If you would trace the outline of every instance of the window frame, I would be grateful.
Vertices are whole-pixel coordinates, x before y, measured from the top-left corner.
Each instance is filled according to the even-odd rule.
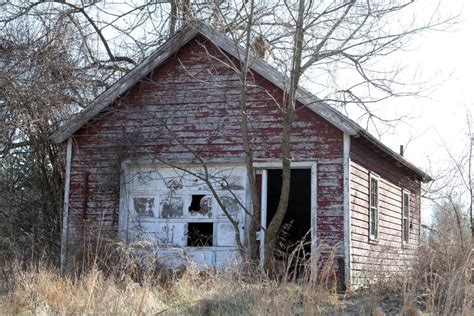
[[[369,217],[369,241],[378,241],[380,232],[379,229],[380,213],[379,209],[380,209],[379,205],[380,197],[380,177],[372,172],[369,175],[369,199],[368,203]],[[372,196],[373,192],[372,181],[376,181],[377,188],[376,195],[376,205],[374,206],[372,202]],[[374,223],[375,225],[375,232],[372,231],[372,222],[373,218],[372,211],[373,209],[376,216]]]
[[[411,228],[411,204],[410,206],[411,199],[411,195],[410,191],[404,189],[402,190],[402,194],[401,219],[402,219],[401,223],[402,243],[405,244],[409,244],[410,240]],[[405,216],[405,196],[409,197],[408,198],[408,206],[407,204],[408,211],[406,212],[407,216]],[[407,232],[407,235],[405,235],[405,232]],[[406,227],[405,224],[405,219],[406,221]]]

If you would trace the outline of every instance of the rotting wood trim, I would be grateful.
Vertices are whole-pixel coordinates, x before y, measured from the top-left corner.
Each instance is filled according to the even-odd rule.
[[[318,261],[315,255],[318,245],[317,241],[318,233],[317,224],[318,226],[318,182],[317,178],[318,176],[317,163],[313,162],[311,166],[311,190],[312,194],[311,203],[311,254],[311,281],[317,282],[318,272]]]
[[[68,235],[69,202],[70,180],[72,160],[72,138],[68,138],[66,150],[66,158],[65,181],[64,194],[63,215],[61,243],[60,264],[60,271],[63,276],[65,273],[66,267],[66,263]]]
[[[291,169],[311,169],[311,253],[313,254],[317,253],[317,246],[318,232],[317,228],[318,222],[318,163],[314,160],[307,160],[299,161],[291,163]],[[282,164],[281,160],[267,160],[263,161],[254,162],[254,168],[258,170],[262,170],[261,205],[262,222],[261,224],[263,228],[266,228],[266,223],[267,193],[268,169],[282,169]],[[318,263],[317,256],[311,256],[311,281],[317,281],[317,271]],[[265,237],[263,229],[260,232],[260,257],[261,259],[260,266],[263,267],[264,249],[264,239]]]
[[[260,267],[263,272],[264,262],[265,257],[264,252],[265,233],[264,229],[266,229],[267,217],[267,198],[268,190],[267,192],[268,184],[268,169],[259,169],[262,170],[261,181],[261,187],[260,206],[261,210],[260,211],[261,217],[260,222],[261,228],[259,232],[259,239],[260,245],[259,249],[260,253]]]
[[[130,166],[131,162],[128,160],[124,160],[121,164],[120,184],[119,203],[119,226],[118,224],[119,231],[119,235],[122,240],[127,246],[129,243],[129,222],[128,199],[127,187],[126,185],[129,179]]]

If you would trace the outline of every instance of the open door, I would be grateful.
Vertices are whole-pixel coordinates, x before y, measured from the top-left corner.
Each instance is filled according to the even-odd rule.
[[[305,247],[304,251],[308,256],[314,251],[316,244],[316,169],[316,163],[308,163],[303,165],[293,166],[290,187],[290,194],[287,213],[283,222],[285,237],[286,251],[291,252],[293,247],[297,245],[300,247],[299,241],[305,238]],[[272,219],[278,206],[281,190],[282,169],[275,167],[262,168],[261,177],[261,224],[265,229]],[[260,262],[263,267],[264,251],[265,231],[262,229],[260,233]],[[311,259],[312,272],[314,266],[313,257]]]

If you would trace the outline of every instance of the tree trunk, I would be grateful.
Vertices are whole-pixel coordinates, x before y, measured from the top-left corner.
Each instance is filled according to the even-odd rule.
[[[277,243],[278,233],[282,224],[287,211],[290,190],[291,170],[291,136],[292,124],[294,119],[296,99],[296,93],[301,73],[302,47],[303,46],[304,34],[303,24],[305,7],[305,0],[300,0],[299,5],[294,39],[295,45],[293,52],[292,66],[290,74],[290,84],[285,96],[284,105],[284,116],[282,142],[282,184],[280,197],[278,206],[275,214],[268,226],[265,235],[265,252],[264,265],[267,272],[271,270],[275,247]]]
[[[250,143],[249,129],[248,125],[247,96],[247,90],[249,70],[248,69],[251,40],[251,33],[253,18],[254,1],[252,0],[250,3],[248,22],[246,26],[246,41],[244,61],[241,65],[240,79],[241,81],[240,92],[241,127],[245,157],[245,162],[247,174],[248,175],[249,187],[252,203],[251,218],[248,235],[249,241],[249,245],[248,253],[250,262],[252,265],[257,261],[258,255],[258,248],[256,240],[257,233],[261,226],[259,219],[260,219],[260,198],[258,194],[258,190],[255,176],[255,172],[253,162],[253,152]]]

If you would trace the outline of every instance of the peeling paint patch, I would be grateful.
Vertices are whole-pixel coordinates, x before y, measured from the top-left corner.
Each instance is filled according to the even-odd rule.
[[[241,177],[232,175],[228,176],[226,176],[220,183],[221,189],[224,190],[243,190],[244,188]]]
[[[159,244],[163,245],[172,246],[181,246],[183,238],[184,232],[184,225],[176,223],[177,224],[166,224],[160,225],[160,227],[156,238]]]
[[[184,203],[182,197],[167,197],[162,200],[161,205],[161,217],[164,218],[178,218],[183,217],[183,209]]]
[[[240,207],[239,203],[237,199],[231,196],[222,196],[220,198],[230,216],[234,219],[238,219],[238,215],[239,213]],[[222,217],[226,217],[226,215],[222,210],[222,214],[219,215]]]
[[[140,216],[145,216],[152,217],[154,216],[153,211],[155,200],[153,197],[133,197],[133,203],[134,209],[137,215]]]

